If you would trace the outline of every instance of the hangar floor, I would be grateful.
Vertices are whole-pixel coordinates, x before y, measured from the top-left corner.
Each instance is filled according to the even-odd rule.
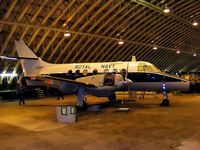
[[[200,94],[186,94],[174,96],[170,93],[171,107],[160,107],[159,105],[162,99],[162,95],[158,95],[158,100],[154,100],[153,96],[145,96],[145,100],[128,101],[123,104],[114,104],[109,107],[105,107],[99,112],[92,111],[78,112],[78,122],[73,124],[61,124],[56,122],[56,110],[55,106],[60,105],[74,105],[76,98],[75,96],[65,96],[64,100],[57,101],[55,97],[36,100],[27,100],[25,106],[18,106],[18,102],[0,102],[0,150],[56,150],[70,150],[74,149],[79,150],[144,150],[195,150],[200,149]],[[88,96],[88,104],[94,104],[100,102],[105,102],[107,98],[97,98],[92,96]],[[131,107],[130,111],[126,112],[119,112],[115,111],[120,107]],[[118,100],[125,96],[118,96]]]

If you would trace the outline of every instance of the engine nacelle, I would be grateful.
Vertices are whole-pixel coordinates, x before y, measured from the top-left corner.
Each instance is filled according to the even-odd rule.
[[[77,81],[84,82],[95,85],[96,87],[100,88],[104,87],[105,90],[106,86],[109,90],[110,88],[117,89],[123,87],[126,82],[127,81],[124,81],[121,75],[121,74],[106,73],[104,74],[95,75],[79,78],[75,80]]]

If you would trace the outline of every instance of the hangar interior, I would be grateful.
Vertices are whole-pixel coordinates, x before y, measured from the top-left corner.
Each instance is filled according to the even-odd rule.
[[[23,40],[44,60],[53,63],[99,62],[122,61],[130,61],[132,56],[136,56],[136,59],[150,62],[165,72],[176,73],[187,73],[192,72],[196,73],[200,71],[200,61],[199,57],[200,53],[200,37],[199,22],[200,14],[199,10],[200,2],[195,0],[186,1],[182,0],[126,0],[71,0],[73,1],[63,0],[2,0],[0,7],[0,55],[13,57],[17,56],[14,44],[14,40]],[[21,80],[23,76],[19,61],[1,60],[0,69],[1,74],[9,73],[18,75],[17,80]],[[12,83],[13,79],[12,77],[6,82]],[[166,8],[170,11],[165,13]]]
[[[146,150],[200,150],[200,130],[199,125],[200,105],[199,96],[200,88],[200,1],[198,0],[0,0],[0,56],[17,57],[16,48],[14,42],[16,40],[24,40],[29,47],[42,59],[50,63],[61,64],[70,63],[106,62],[127,61],[131,61],[132,56],[136,56],[136,61],[146,61],[151,63],[164,72],[172,74],[191,81],[195,92],[191,93],[170,93],[169,98],[171,102],[169,107],[160,107],[160,103],[163,98],[162,94],[152,95],[154,94],[145,95],[144,101],[137,97],[131,101],[123,101],[127,95],[123,93],[118,95],[118,99],[122,100],[121,103],[112,104],[107,106],[108,98],[98,98],[88,94],[88,104],[94,105],[95,110],[91,109],[84,112],[77,112],[78,120],[75,124],[61,124],[56,121],[56,107],[76,104],[76,95],[65,95],[64,100],[57,101],[54,94],[44,97],[44,91],[38,88],[32,89],[26,91],[26,104],[19,107],[16,98],[16,89],[18,81],[23,81],[23,72],[19,60],[5,59],[0,59],[0,150],[25,150],[29,149],[50,150],[58,149],[63,150],[70,150],[74,149],[87,150]],[[131,109],[127,111],[118,111],[119,107]],[[100,109],[96,109],[100,102],[105,106]]]

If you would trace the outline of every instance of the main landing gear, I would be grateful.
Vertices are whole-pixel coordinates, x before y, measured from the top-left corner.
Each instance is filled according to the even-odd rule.
[[[163,106],[169,106],[170,103],[168,99],[164,99],[160,105]]]
[[[109,96],[108,95],[108,99],[111,103],[115,103],[116,101],[116,96],[114,91],[113,94]]]
[[[109,101],[116,101],[116,96],[114,92],[112,95],[108,96]]]
[[[78,111],[82,111],[87,109],[88,105],[86,101],[87,99],[87,95],[84,88],[83,87],[79,87],[77,91],[77,99],[76,108]]]

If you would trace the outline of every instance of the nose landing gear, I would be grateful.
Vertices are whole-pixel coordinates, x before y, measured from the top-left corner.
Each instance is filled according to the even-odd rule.
[[[170,103],[168,99],[164,99],[160,105],[161,106],[169,106]]]
[[[170,104],[170,103],[168,99],[168,95],[166,89],[166,84],[164,82],[162,86],[163,90],[164,99],[160,105],[161,106],[169,106]]]

